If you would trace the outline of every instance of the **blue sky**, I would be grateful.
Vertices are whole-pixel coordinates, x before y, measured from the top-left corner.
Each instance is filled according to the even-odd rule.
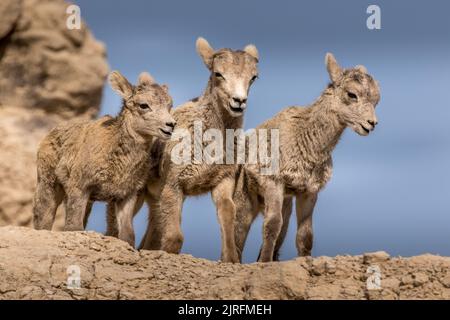
[[[326,52],[332,52],[343,67],[363,64],[381,84],[381,101],[377,108],[379,123],[375,132],[368,137],[360,137],[350,130],[346,131],[334,154],[334,176],[320,196],[314,215],[315,241],[313,255],[357,254],[369,251],[384,250],[394,255],[408,256],[428,252],[450,256],[450,120],[450,21],[450,1],[366,1],[362,0],[276,1],[156,1],[130,0],[125,2],[77,0],[83,17],[97,38],[106,44],[110,68],[119,70],[134,82],[141,71],[148,70],[159,82],[168,84],[176,106],[201,94],[207,83],[208,72],[194,50],[197,36],[204,36],[213,47],[243,48],[247,43],[255,43],[260,53],[260,77],[251,89],[244,127],[252,128],[288,105],[308,105],[321,93],[329,80],[323,60]],[[210,259],[218,259],[220,255],[219,227],[210,195],[189,199],[184,204],[182,228],[186,237],[182,252]],[[253,226],[244,255],[245,262],[256,260],[261,240],[261,218]],[[105,88],[101,114],[117,114],[121,100],[109,87]],[[367,30],[366,25],[366,9],[372,3],[381,7],[381,30]],[[104,204],[97,204],[87,228],[103,232],[105,228]],[[296,256],[294,214],[281,258],[288,259]],[[146,229],[146,210],[142,210],[134,221],[138,240]]]

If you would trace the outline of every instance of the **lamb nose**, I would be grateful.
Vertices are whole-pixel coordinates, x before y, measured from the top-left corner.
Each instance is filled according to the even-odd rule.
[[[247,99],[235,98],[233,98],[234,102],[238,103],[239,105],[244,104],[246,103]]]
[[[176,124],[176,122],[168,122],[165,124],[169,127],[174,128]]]
[[[377,121],[369,120],[368,119],[368,123],[374,127],[376,126],[378,122]]]

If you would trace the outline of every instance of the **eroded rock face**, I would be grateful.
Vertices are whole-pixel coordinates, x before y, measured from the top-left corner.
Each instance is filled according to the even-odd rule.
[[[174,255],[159,251],[136,251],[125,242],[93,232],[59,232],[39,231],[18,227],[2,227],[0,231],[0,299],[418,299],[450,299],[449,276],[450,258],[428,255],[406,258],[391,258],[376,262],[381,276],[381,287],[376,290],[367,290],[368,265],[362,256],[346,256],[309,258],[299,258],[290,261],[269,263],[237,264],[222,263],[195,258],[189,255]],[[67,271],[70,266],[80,267],[80,289],[70,289],[67,285],[68,276]]]
[[[21,8],[21,1],[19,0],[13,1],[15,0],[5,0],[0,2],[0,15],[2,18],[0,22],[0,40],[6,36],[11,32],[19,17]]]
[[[27,226],[31,225],[31,209],[36,177],[35,156],[38,143],[50,129],[60,122],[76,117],[94,117],[99,111],[103,87],[108,70],[104,45],[95,40],[87,28],[83,23],[80,30],[69,30],[66,26],[66,9],[69,4],[61,0],[1,0],[0,5],[0,132],[0,144],[0,225],[10,224]]]

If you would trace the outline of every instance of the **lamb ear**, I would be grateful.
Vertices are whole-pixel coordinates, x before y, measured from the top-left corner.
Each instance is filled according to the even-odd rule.
[[[154,83],[155,83],[155,81],[153,77],[147,72],[143,72],[139,75],[138,82],[141,85],[150,85]]]
[[[325,58],[325,62],[330,78],[333,83],[335,83],[343,76],[343,72],[341,67],[338,64],[335,58],[332,53],[327,53]]]
[[[196,42],[196,49],[198,53],[202,58],[204,62],[208,69],[212,69],[212,64],[213,56],[215,51],[214,50],[209,44],[207,40],[201,37],[199,37]]]
[[[251,44],[249,44],[244,48],[244,52],[245,52],[253,57],[258,61],[259,61],[259,54],[257,49],[255,45]]]
[[[116,71],[112,71],[109,76],[109,82],[113,90],[117,92],[122,98],[127,99],[132,95],[133,88],[131,84],[129,82],[120,72]]]
[[[365,66],[361,65],[358,65],[354,68],[356,69],[363,73],[368,74],[368,71]]]

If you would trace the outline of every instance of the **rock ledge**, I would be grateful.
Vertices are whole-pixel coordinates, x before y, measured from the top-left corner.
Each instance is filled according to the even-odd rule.
[[[424,255],[408,258],[395,258],[379,252],[362,256],[347,256],[307,258],[299,258],[289,261],[264,264],[228,264],[196,258],[189,255],[173,255],[158,251],[136,251],[123,241],[92,232],[61,232],[35,231],[28,227],[0,227],[0,299],[450,299],[450,258],[430,255]],[[379,268],[381,275],[381,290],[367,290],[367,279],[370,275],[367,271],[369,267]],[[67,288],[68,269],[71,265],[80,268],[81,287],[77,289]]]

